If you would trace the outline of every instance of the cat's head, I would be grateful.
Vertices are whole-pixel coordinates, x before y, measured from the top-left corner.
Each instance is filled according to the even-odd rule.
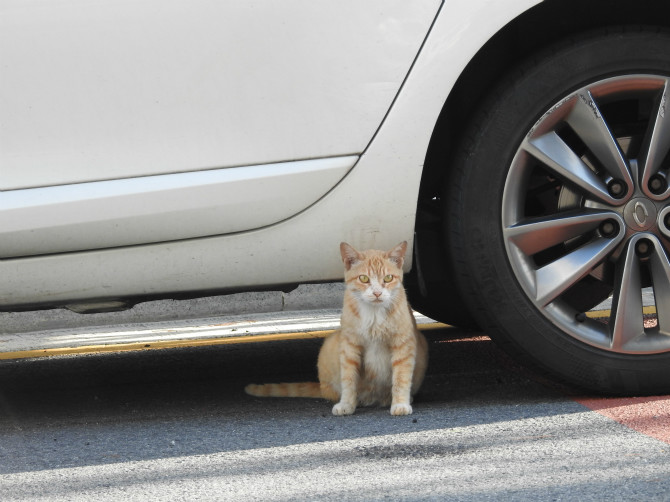
[[[404,291],[402,284],[403,273],[402,268],[408,243],[404,241],[388,251],[370,250],[360,252],[347,243],[340,243],[340,251],[345,267],[345,281],[347,289],[360,301],[371,305],[389,308],[394,302],[400,291]]]

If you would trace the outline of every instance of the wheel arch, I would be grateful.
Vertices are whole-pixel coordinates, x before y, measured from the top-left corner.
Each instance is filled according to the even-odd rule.
[[[513,67],[531,55],[561,40],[586,31],[625,25],[631,26],[640,25],[670,28],[670,8],[665,0],[640,0],[632,4],[629,0],[546,0],[511,21],[488,40],[468,63],[451,90],[435,124],[426,155],[418,196],[415,230],[414,267],[408,276],[407,287],[413,305],[427,314],[446,322],[458,325],[474,327],[477,323],[467,311],[454,282],[450,280],[454,264],[444,245],[444,226],[450,224],[442,220],[441,193],[449,180],[450,167],[461,140],[461,136],[469,119],[480,106],[483,99]]]

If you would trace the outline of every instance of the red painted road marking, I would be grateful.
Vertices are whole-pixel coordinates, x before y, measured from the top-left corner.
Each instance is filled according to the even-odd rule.
[[[636,431],[670,444],[670,396],[654,396],[652,397],[626,398],[576,398],[575,401],[600,414],[610,418]]]

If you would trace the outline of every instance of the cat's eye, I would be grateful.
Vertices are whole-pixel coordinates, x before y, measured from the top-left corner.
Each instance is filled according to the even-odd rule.
[[[368,276],[364,275],[360,275],[359,278],[359,280],[363,283],[369,283],[370,280]]]
[[[385,283],[389,283],[392,282],[393,278],[393,276],[391,275],[386,275],[383,279],[383,280]]]

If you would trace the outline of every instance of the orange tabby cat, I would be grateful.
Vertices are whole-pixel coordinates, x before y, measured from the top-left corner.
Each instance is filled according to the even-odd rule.
[[[341,243],[340,249],[345,268],[345,281],[346,285],[340,329],[325,339],[318,358],[319,383],[314,382],[249,385],[244,390],[253,396],[298,397],[322,397],[336,402],[332,410],[335,415],[352,415],[358,405],[391,405],[390,413],[394,415],[412,414],[411,398],[418,390],[424,378],[428,357],[427,342],[416,326],[402,283],[402,267],[408,243],[404,242],[387,252],[372,250],[359,252],[347,243]]]

